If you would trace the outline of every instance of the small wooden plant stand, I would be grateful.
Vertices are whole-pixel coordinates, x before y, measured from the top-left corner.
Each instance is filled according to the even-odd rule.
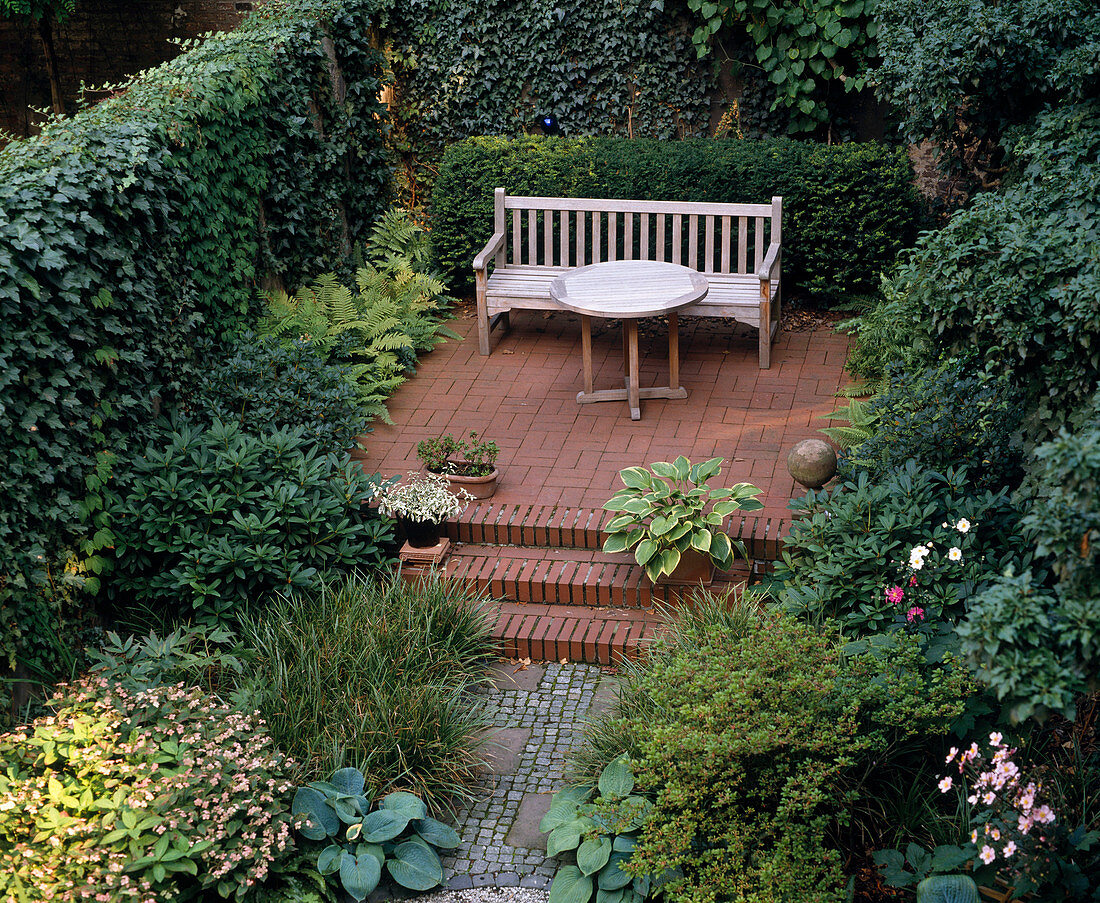
[[[413,547],[407,541],[398,553],[399,565],[399,572],[402,578],[410,582],[427,577],[434,571],[442,571],[452,548],[451,540],[447,537],[442,537],[437,545],[429,547]]]

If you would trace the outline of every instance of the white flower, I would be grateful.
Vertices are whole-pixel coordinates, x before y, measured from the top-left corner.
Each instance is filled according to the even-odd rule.
[[[1009,841],[1004,848],[1002,852],[1002,855],[1007,858],[1012,856],[1016,852],[1017,848],[1015,841]]]
[[[970,522],[965,518],[961,518],[956,522],[955,527],[958,532],[965,534],[970,530],[971,526]]]
[[[957,562],[962,562],[962,551],[957,547],[953,547],[949,549],[947,556],[950,561]]]
[[[909,567],[914,570],[920,570],[923,566],[925,556],[928,554],[928,549],[922,545],[918,545],[911,550],[909,558]]]
[[[941,793],[945,793],[951,789],[952,785],[952,776],[945,776],[938,784]]]
[[[984,845],[979,855],[979,857],[984,863],[988,865],[994,860],[996,855],[994,849],[988,845]]]
[[[998,747],[1002,745],[1003,737],[1001,733],[994,731],[989,736],[989,738],[991,745]]]

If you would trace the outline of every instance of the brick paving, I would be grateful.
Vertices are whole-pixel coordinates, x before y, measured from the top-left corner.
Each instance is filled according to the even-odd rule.
[[[579,405],[574,398],[582,386],[579,318],[564,312],[514,311],[510,333],[494,332],[493,354],[485,358],[478,353],[474,315],[467,305],[449,325],[464,338],[444,343],[421,359],[418,372],[399,388],[388,403],[393,425],[379,423],[362,440],[366,448],[359,456],[367,469],[389,476],[419,469],[416,442],[448,432],[461,435],[473,430],[500,445],[501,483],[492,501],[498,505],[598,509],[619,486],[618,470],[684,454],[694,461],[721,455],[727,461],[716,483],[751,482],[762,489],[763,518],[785,518],[787,502],[798,489],[786,471],[786,453],[797,440],[818,435],[822,415],[835,409],[847,351],[847,338],[828,327],[780,333],[774,345],[771,370],[759,370],[755,331],[734,322],[684,317],[680,325],[681,383],[690,391],[687,400],[643,400],[641,421],[631,421],[624,401]],[[606,321],[594,322],[593,351],[597,388],[622,384],[620,329]],[[667,383],[665,326],[660,321],[641,321],[641,385]]]

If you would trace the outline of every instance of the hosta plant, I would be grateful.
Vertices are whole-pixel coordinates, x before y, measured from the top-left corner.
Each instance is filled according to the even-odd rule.
[[[550,888],[550,903],[587,903],[595,896],[597,903],[641,903],[649,895],[652,883],[649,876],[634,877],[621,868],[630,858],[636,844],[637,836],[652,806],[643,796],[633,795],[634,780],[625,753],[607,765],[600,775],[597,788],[586,785],[568,787],[555,794],[549,810],[540,823],[540,830],[548,833],[547,854],[555,857],[575,850],[575,863],[562,864]]]
[[[366,791],[364,774],[356,768],[346,767],[335,772],[328,781],[313,782],[298,789],[293,800],[292,813],[299,818],[298,830],[305,838],[325,844],[317,856],[317,870],[336,882],[356,901],[364,900],[381,882],[383,866],[397,884],[409,890],[425,891],[442,884],[443,878],[442,863],[436,850],[450,850],[458,846],[460,838],[453,828],[429,817],[425,803],[414,794],[399,791],[386,794],[374,809]]]
[[[619,552],[634,548],[637,561],[652,581],[672,573],[684,553],[691,549],[710,556],[717,568],[725,570],[732,566],[735,548],[744,556],[744,548],[731,541],[723,529],[724,520],[736,511],[759,510],[764,506],[756,497],[761,491],[749,483],[738,483],[729,488],[711,489],[706,481],[720,474],[723,458],[693,464],[683,455],[670,462],[655,462],[649,467],[629,467],[618,474],[625,486],[602,507],[617,514],[603,527],[607,535],[603,548],[604,552]]]

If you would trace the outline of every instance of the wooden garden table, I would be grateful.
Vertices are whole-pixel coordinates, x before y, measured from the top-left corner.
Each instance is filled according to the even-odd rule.
[[[624,260],[599,263],[571,270],[552,280],[549,290],[551,298],[563,307],[581,315],[584,390],[576,395],[579,404],[618,400],[627,400],[632,420],[640,420],[640,400],[653,398],[684,399],[688,391],[679,384],[678,310],[703,298],[708,292],[708,282],[702,274],[688,267],[665,262]],[[593,390],[591,320],[593,316],[623,320],[624,388]],[[669,327],[669,385],[639,388],[638,318],[667,315]]]

